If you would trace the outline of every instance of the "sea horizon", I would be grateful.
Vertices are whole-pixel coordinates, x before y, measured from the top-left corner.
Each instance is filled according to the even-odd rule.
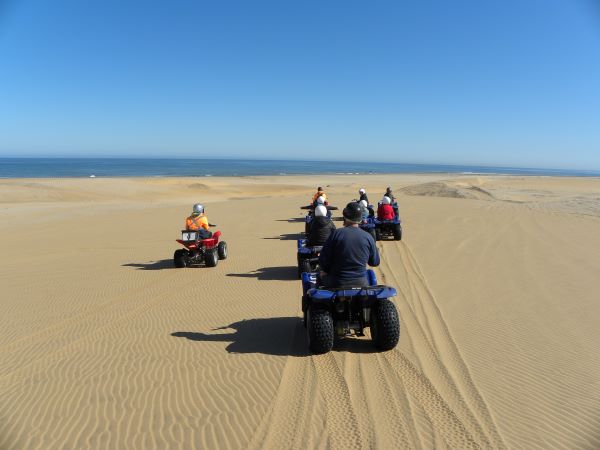
[[[419,173],[438,173],[484,175],[561,176],[566,177],[600,177],[600,170],[564,169],[456,164],[400,163],[381,163],[349,161],[281,160],[273,159],[213,158],[115,157],[0,157],[0,179],[21,178],[75,178],[98,177],[201,177],[220,176],[227,177],[305,175],[353,175]]]

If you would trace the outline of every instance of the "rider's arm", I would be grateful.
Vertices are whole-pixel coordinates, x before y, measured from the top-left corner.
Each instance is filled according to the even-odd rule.
[[[206,217],[207,216],[201,216],[200,219],[200,223],[201,227],[205,229],[207,231],[209,231],[209,226],[208,221]]]
[[[369,239],[369,244],[370,250],[368,264],[373,267],[379,266],[380,262],[380,259],[378,251],[374,241],[375,240]]]

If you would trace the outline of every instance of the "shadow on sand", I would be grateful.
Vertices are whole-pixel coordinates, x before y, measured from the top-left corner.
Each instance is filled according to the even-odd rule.
[[[306,332],[299,317],[278,317],[272,318],[250,319],[233,323],[229,325],[213,329],[214,334],[185,331],[173,332],[171,336],[198,342],[231,342],[225,349],[230,353],[256,353],[281,356],[307,357],[311,355],[306,337]],[[332,352],[373,353],[379,352],[368,338],[344,338],[346,339],[336,339]],[[222,334],[221,330],[233,330],[235,331]]]
[[[138,270],[156,270],[175,269],[172,258],[168,259],[160,260],[146,263],[129,263],[121,265],[124,267],[134,267]]]
[[[277,317],[245,320],[233,323],[227,326],[219,327],[212,331],[218,331],[230,329],[234,332],[208,334],[196,332],[187,332],[183,331],[171,333],[171,336],[185,338],[192,341],[205,342],[231,342],[225,349],[230,353],[258,353],[271,355],[300,357],[310,355],[304,338],[303,328],[299,317]]]
[[[280,266],[276,267],[264,267],[248,273],[230,273],[226,276],[246,278],[256,278],[262,281],[277,280],[281,281],[296,280],[298,279],[298,270],[297,266]]]
[[[272,237],[265,237],[261,239],[271,240],[275,240],[277,239],[285,241],[302,239],[303,235],[299,233],[289,233],[285,234],[282,234],[278,236]]]
[[[305,217],[294,217],[296,218],[282,219],[276,219],[276,221],[286,222],[290,223],[305,222]]]

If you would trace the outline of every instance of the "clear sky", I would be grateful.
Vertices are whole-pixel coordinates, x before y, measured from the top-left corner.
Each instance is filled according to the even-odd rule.
[[[409,1],[226,1],[0,0],[0,156],[34,155],[39,156],[170,156],[333,159],[600,169],[600,2],[595,0]]]

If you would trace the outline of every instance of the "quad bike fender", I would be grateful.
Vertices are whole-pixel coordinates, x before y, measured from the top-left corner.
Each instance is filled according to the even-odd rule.
[[[180,239],[177,239],[176,241],[185,247],[190,250],[194,250],[198,247],[197,246],[195,242],[184,241]]]
[[[211,249],[217,246],[219,242],[219,239],[221,235],[221,231],[215,231],[217,232],[213,233],[212,237],[208,238],[202,240],[202,245],[207,249]]]
[[[385,299],[396,296],[397,292],[395,288],[386,286],[372,286],[367,288],[355,289],[339,289],[331,290],[311,288],[307,292],[311,299],[318,302],[323,301],[330,301],[337,297],[351,297],[360,296],[381,299]]]

